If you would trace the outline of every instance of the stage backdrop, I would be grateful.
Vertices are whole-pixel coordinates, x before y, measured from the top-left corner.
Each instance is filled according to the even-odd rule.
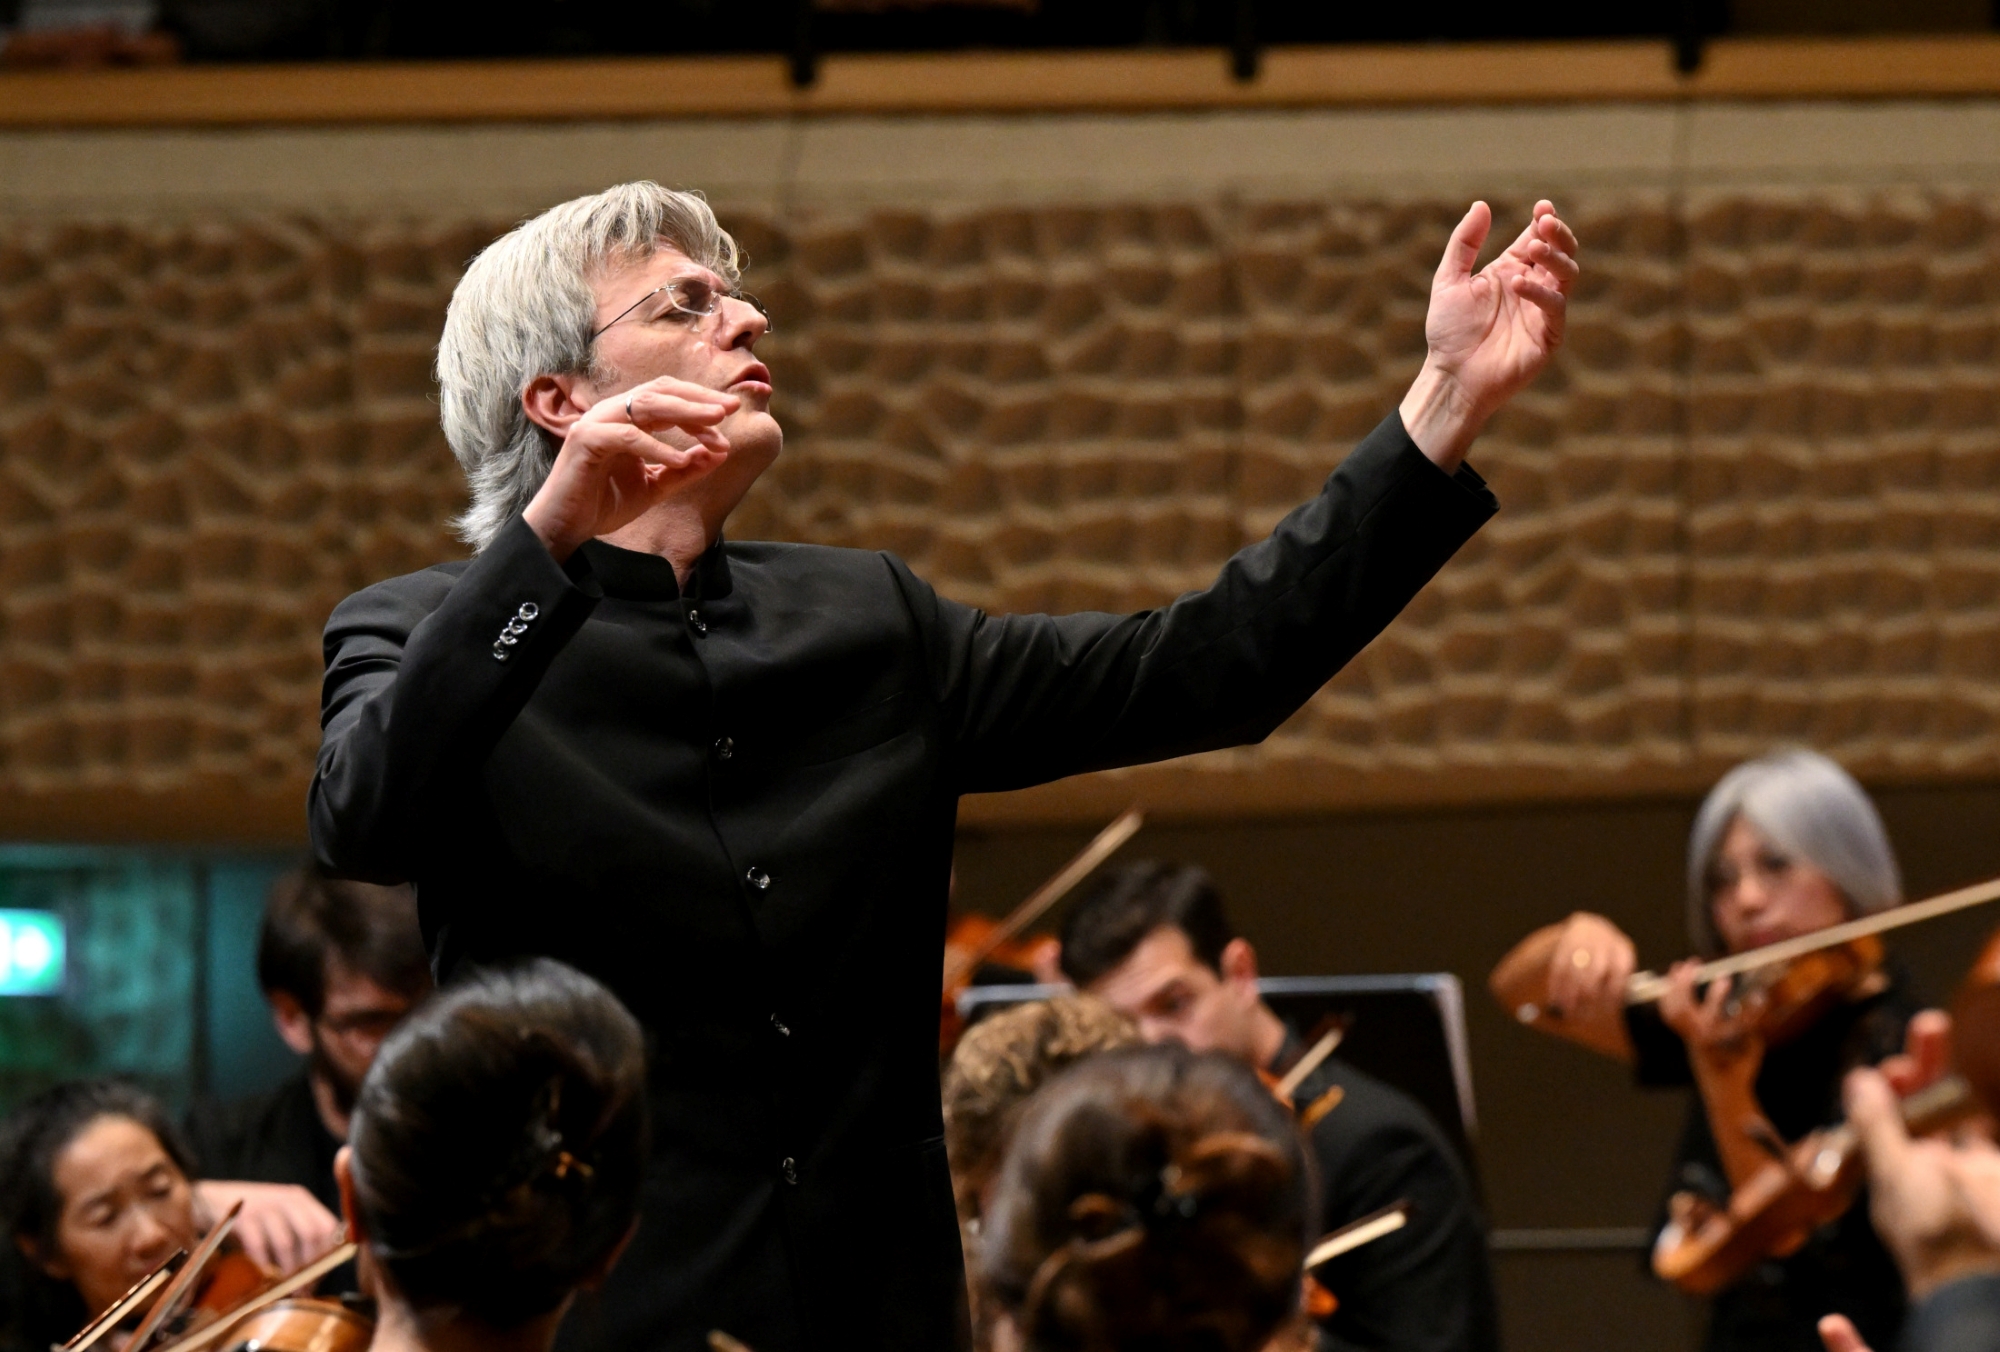
[[[1190,816],[1689,792],[1747,753],[1808,741],[1880,784],[2000,779],[2000,103],[1977,102],[734,121],[418,129],[10,132],[0,143],[0,828],[14,835],[299,840],[302,788],[315,747],[321,623],[349,590],[460,553],[446,525],[462,486],[437,429],[431,358],[446,298],[468,258],[521,214],[622,177],[705,188],[751,256],[746,285],[769,303],[786,455],[733,524],[734,534],[896,550],[948,595],[999,610],[1152,606],[1196,585],[1306,495],[1395,400],[1420,361],[1427,280],[1447,231],[1473,195],[1489,197],[1511,235],[1540,193],[1555,197],[1583,235],[1586,269],[1561,362],[1493,424],[1474,454],[1505,510],[1386,635],[1264,746],[967,806],[972,820],[1095,818],[1135,797]]]
[[[1504,236],[1547,194],[1578,224],[1588,269],[1565,355],[1476,448],[1505,511],[1381,639],[1264,747],[966,804],[958,861],[963,905],[1009,907],[1128,800],[1145,799],[1156,821],[1130,850],[1208,864],[1271,972],[1453,970],[1467,982],[1480,1141],[1510,1347],[1676,1352],[1696,1344],[1697,1312],[1639,1274],[1682,1103],[1631,1091],[1615,1067],[1517,1028],[1478,991],[1489,965],[1525,931],[1583,905],[1614,915],[1656,967],[1678,956],[1679,856],[1695,798],[1723,766],[1781,743],[1807,742],[1837,755],[1877,788],[1916,894],[2000,870],[2000,99],[1949,102],[1723,103],[1108,115],[890,116],[0,134],[0,840],[168,842],[167,853],[13,851],[0,858],[0,900],[63,914],[79,946],[60,1039],[47,1012],[15,1007],[0,1094],[61,1072],[46,1046],[183,1091],[235,1092],[282,1070],[248,980],[257,888],[281,860],[240,846],[297,848],[316,733],[320,627],[355,587],[460,553],[446,526],[462,488],[437,431],[430,359],[447,297],[467,259],[509,223],[563,198],[636,176],[707,190],[752,257],[746,284],[769,303],[787,454],[734,523],[734,533],[898,550],[948,595],[997,609],[1150,606],[1192,587],[1309,493],[1395,400],[1420,359],[1426,282],[1450,225],[1475,195],[1495,203]],[[1901,942],[1923,995],[1945,995],[1990,921],[1966,916]],[[131,991],[113,989],[134,946],[178,954]],[[1857,89],[1878,73],[1859,47],[1836,54]],[[1530,55],[1546,89],[1590,70]],[[1718,50],[1712,65],[1754,75],[1755,60]]]

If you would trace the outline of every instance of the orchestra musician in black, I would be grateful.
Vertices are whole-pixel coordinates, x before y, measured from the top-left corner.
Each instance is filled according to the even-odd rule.
[[[719,1326],[763,1352],[790,1352],[837,1334],[866,1347],[949,1348],[965,1339],[963,1272],[941,1130],[936,1037],[939,966],[958,797],[1263,739],[1373,638],[1497,508],[1463,457],[1486,420],[1543,367],[1561,339],[1577,241],[1547,202],[1498,258],[1474,271],[1492,214],[1477,203],[1454,231],[1431,289],[1427,358],[1409,392],[1305,504],[1226,564],[1212,586],[1142,614],[990,615],[941,597],[891,553],[725,540],[727,518],[780,451],[771,372],[755,354],[770,321],[739,289],[739,253],[700,197],[635,182],[554,208],[510,232],[473,261],[452,298],[437,359],[444,430],[472,488],[461,526],[475,556],[369,587],[338,606],[326,626],[322,745],[309,797],[317,856],[338,875],[417,885],[422,928],[441,980],[465,964],[545,953],[594,975],[629,1006],[650,1036],[654,1144],[633,1251],[573,1326],[579,1341],[639,1351],[697,1348]]]

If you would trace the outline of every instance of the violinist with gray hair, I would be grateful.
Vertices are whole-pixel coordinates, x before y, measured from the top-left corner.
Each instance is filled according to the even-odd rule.
[[[1842,1120],[1842,1076],[1901,1053],[1915,1009],[1890,963],[1863,971],[1807,1027],[1788,1037],[1759,1025],[1766,998],[1737,991],[1726,978],[1697,989],[1699,959],[1746,952],[1896,906],[1903,901],[1899,869],[1882,820],[1865,791],[1843,768],[1819,753],[1791,749],[1738,765],[1720,780],[1697,811],[1687,851],[1686,917],[1695,957],[1675,964],[1657,1004],[1626,1004],[1626,989],[1637,963],[1633,941],[1604,916],[1581,911],[1519,945],[1495,973],[1495,991],[1514,980],[1526,954],[1546,952],[1546,1007],[1561,1011],[1561,1033],[1633,1064],[1639,1085],[1696,1087],[1667,1190],[1720,1203],[1773,1159],[1765,1143],[1792,1142]],[[1711,1352],[1821,1352],[1816,1323],[1829,1312],[1844,1315],[1877,1347],[1892,1347],[1907,1306],[1902,1279],[1874,1230],[1863,1200],[1789,1256],[1764,1261],[1713,1297],[1706,1343]]]
[[[635,1352],[697,1348],[718,1328],[765,1352],[845,1340],[872,1348],[947,1348],[965,1339],[963,1271],[942,1136],[936,1045],[937,993],[958,797],[1263,739],[1381,630],[1497,508],[1464,456],[1484,423],[1543,367],[1561,339],[1577,241],[1547,202],[1493,263],[1474,269],[1492,214],[1477,203],[1454,231],[1431,288],[1427,357],[1410,391],[1306,503],[1225,565],[1213,586],[1142,614],[990,615],[943,598],[890,553],[726,539],[728,517],[781,451],[772,372],[756,354],[770,320],[739,288],[740,255],[701,197],[636,182],[558,206],[516,228],[474,259],[452,297],[438,354],[443,429],[472,489],[460,526],[474,557],[372,586],[338,606],[326,627],[322,745],[309,799],[316,853],[334,873],[417,885],[422,928],[441,979],[467,965],[547,954],[596,977],[628,1004],[649,1035],[653,1145],[635,1241],[600,1298],[571,1321],[578,1341]]]

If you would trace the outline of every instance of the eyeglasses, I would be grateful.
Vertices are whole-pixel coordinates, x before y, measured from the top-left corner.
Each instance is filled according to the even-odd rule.
[[[605,324],[589,334],[589,342],[637,311],[643,322],[679,322],[698,330],[701,320],[716,313],[725,299],[742,301],[755,309],[765,319],[765,332],[770,332],[772,327],[769,312],[754,296],[738,291],[723,291],[704,278],[690,277],[675,280],[649,292]]]

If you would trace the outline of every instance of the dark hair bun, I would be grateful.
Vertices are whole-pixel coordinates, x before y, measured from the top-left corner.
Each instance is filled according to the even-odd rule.
[[[609,1256],[633,1224],[646,1149],[643,1040],[635,1020],[601,984],[559,963],[539,958],[515,968],[479,972],[425,1004],[386,1041],[363,1084],[350,1134],[358,1205],[371,1249],[406,1300],[419,1307],[452,1305],[502,1328],[552,1310]]]
[[[1298,1309],[1308,1227],[1308,1170],[1296,1128],[1250,1071],[1229,1058],[1168,1046],[1107,1053],[1085,1061],[1048,1086],[1029,1108],[1010,1145],[988,1216],[981,1275],[1034,1352],[1100,1352],[1137,1347],[1170,1352],[1254,1352]]]

